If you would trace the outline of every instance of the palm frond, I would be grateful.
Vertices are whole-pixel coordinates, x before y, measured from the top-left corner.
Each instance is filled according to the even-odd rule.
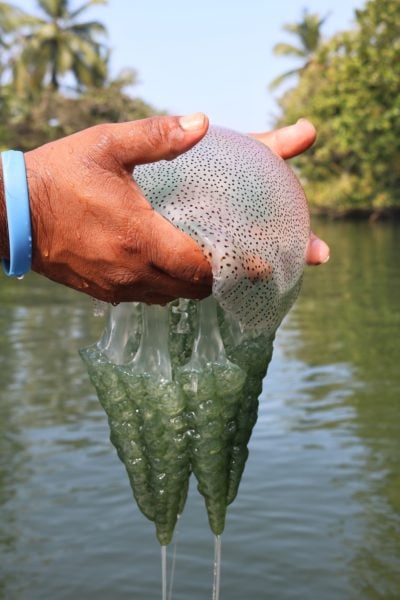
[[[37,24],[38,18],[25,12],[18,7],[12,4],[4,2],[0,2],[0,31],[7,33],[14,32],[19,28]]]
[[[46,15],[42,18],[32,17],[28,26],[19,26],[16,31],[20,51],[15,54],[15,59],[21,63],[15,69],[18,74],[18,83],[26,77],[36,88],[41,89],[49,85],[56,89],[62,84],[64,75],[72,73],[80,87],[102,85],[107,77],[109,52],[101,37],[105,38],[107,31],[103,24],[95,20],[80,22],[78,18],[86,9],[95,4],[105,4],[105,0],[90,0],[85,2],[76,10],[70,11],[70,0],[38,0],[38,5]],[[15,23],[7,20],[16,15],[7,3],[0,1],[0,35],[9,22],[9,28]],[[9,42],[7,38],[1,41],[5,44]],[[7,33],[8,38],[12,35]]]
[[[295,46],[291,44],[283,43],[279,43],[274,46],[273,50],[274,54],[282,56],[293,56],[301,58],[306,58],[307,54],[304,49]]]
[[[297,23],[288,23],[284,25],[283,30],[297,37],[298,45],[287,43],[279,43],[274,46],[273,51],[275,55],[294,57],[302,59],[304,62],[302,67],[298,69],[294,69],[274,79],[269,85],[269,89],[273,90],[280,86],[285,80],[294,75],[298,74],[310,64],[316,51],[319,47],[321,43],[321,27],[325,22],[329,15],[321,18],[318,13],[311,13],[304,8],[301,21]]]
[[[90,35],[96,34],[100,34],[106,36],[107,34],[107,30],[105,26],[101,22],[97,21],[89,21],[82,23],[75,23],[68,27],[69,30],[73,32],[78,34],[82,33],[86,33]]]
[[[37,0],[39,6],[47,15],[53,19],[64,18],[68,15],[68,0]]]
[[[78,8],[70,13],[69,17],[71,20],[75,20],[80,14],[84,12],[89,8],[94,5],[107,5],[108,1],[109,0],[89,0],[86,2]]]
[[[279,87],[285,81],[290,78],[296,75],[298,75],[301,70],[302,69],[294,69],[289,71],[288,71],[274,79],[269,85],[268,88],[272,91]]]

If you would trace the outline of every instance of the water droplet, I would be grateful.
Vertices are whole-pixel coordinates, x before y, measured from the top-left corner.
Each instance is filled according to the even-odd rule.
[[[107,305],[106,303],[96,299],[92,299],[93,301],[93,315],[96,317],[104,317],[106,313]]]

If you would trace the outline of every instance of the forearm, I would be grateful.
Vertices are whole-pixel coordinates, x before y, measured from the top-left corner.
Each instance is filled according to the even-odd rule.
[[[9,258],[8,228],[7,225],[6,211],[4,197],[4,190],[2,172],[2,165],[0,159],[0,258]]]

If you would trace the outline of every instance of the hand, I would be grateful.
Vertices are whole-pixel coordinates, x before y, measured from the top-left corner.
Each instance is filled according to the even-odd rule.
[[[305,119],[300,119],[296,124],[269,132],[260,134],[251,134],[251,136],[257,139],[269,147],[274,152],[282,158],[287,159],[295,156],[307,150],[314,142],[316,138],[316,131],[313,125]],[[310,265],[317,265],[329,261],[329,248],[327,244],[311,232],[306,255],[306,262]]]
[[[164,304],[178,297],[201,298],[211,294],[212,278],[211,269],[199,246],[187,235],[179,231],[153,209],[132,178],[132,169],[138,164],[173,158],[190,148],[204,136],[208,127],[208,119],[201,113],[190,118],[156,117],[134,122],[96,126],[35,149],[25,155],[31,204],[33,245],[33,270],[53,280],[81,291],[101,300],[113,302],[134,301]]]

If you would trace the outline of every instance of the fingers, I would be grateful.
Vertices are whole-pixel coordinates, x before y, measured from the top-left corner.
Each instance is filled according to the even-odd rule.
[[[205,296],[211,293],[212,279],[211,267],[197,243],[186,234],[180,231],[154,210],[152,215],[152,244],[149,255],[152,265],[165,274],[172,278],[185,286],[192,286]]]
[[[284,159],[292,158],[308,149],[314,142],[316,138],[316,131],[313,125],[307,119],[301,119],[293,125],[270,132],[259,134],[251,134],[251,137],[257,139],[266,145],[279,156]],[[325,263],[329,260],[330,254],[329,246],[315,235],[311,233],[306,252],[306,263],[309,265],[317,265]]]
[[[307,150],[314,142],[316,138],[316,131],[313,125],[307,119],[300,119],[296,124],[270,132],[259,134],[251,134],[251,137],[257,139],[266,145],[274,152],[282,158],[285,159],[291,158]]]
[[[157,304],[164,305],[180,297],[175,294],[169,296],[165,294],[162,286],[162,282],[157,282],[157,272],[152,273],[146,274],[146,281],[144,284],[126,285],[117,285],[110,289],[97,284],[94,281],[89,284],[83,285],[80,279],[69,278],[68,280],[61,280],[55,276],[50,278],[88,295],[101,301],[109,303],[117,304],[121,302],[143,302],[149,304]],[[154,288],[150,283],[154,282]]]
[[[173,278],[155,268],[149,265],[142,275],[142,279],[130,285],[119,286],[110,300],[115,302],[132,301],[139,301],[151,304],[164,304],[169,302],[178,298],[201,299],[207,296],[211,293],[211,288],[197,284],[184,282]]]
[[[196,113],[192,115],[181,117],[154,117],[137,121],[116,124],[107,126],[112,144],[111,151],[120,164],[131,170],[135,165],[158,161],[164,159],[169,160],[189,149],[199,141],[205,134],[208,128],[208,118],[202,113]]]
[[[313,233],[311,233],[309,241],[306,252],[306,264],[313,266],[325,263],[329,260],[330,256],[330,251],[329,247],[325,242],[320,239]]]
[[[113,182],[113,190],[102,190],[104,197],[118,198],[118,209],[114,207],[114,217],[118,217],[118,225],[114,236],[118,240],[123,240],[124,251],[131,257],[132,265],[136,260],[138,255],[142,256],[143,263],[153,265],[159,272],[187,285],[193,285],[198,288],[200,293],[206,291],[211,294],[212,278],[211,267],[198,244],[188,235],[173,225],[159,213],[153,209],[136,184],[131,178],[127,183],[118,179]],[[103,219],[107,218],[108,213],[104,212]],[[108,206],[104,200],[103,205]]]

